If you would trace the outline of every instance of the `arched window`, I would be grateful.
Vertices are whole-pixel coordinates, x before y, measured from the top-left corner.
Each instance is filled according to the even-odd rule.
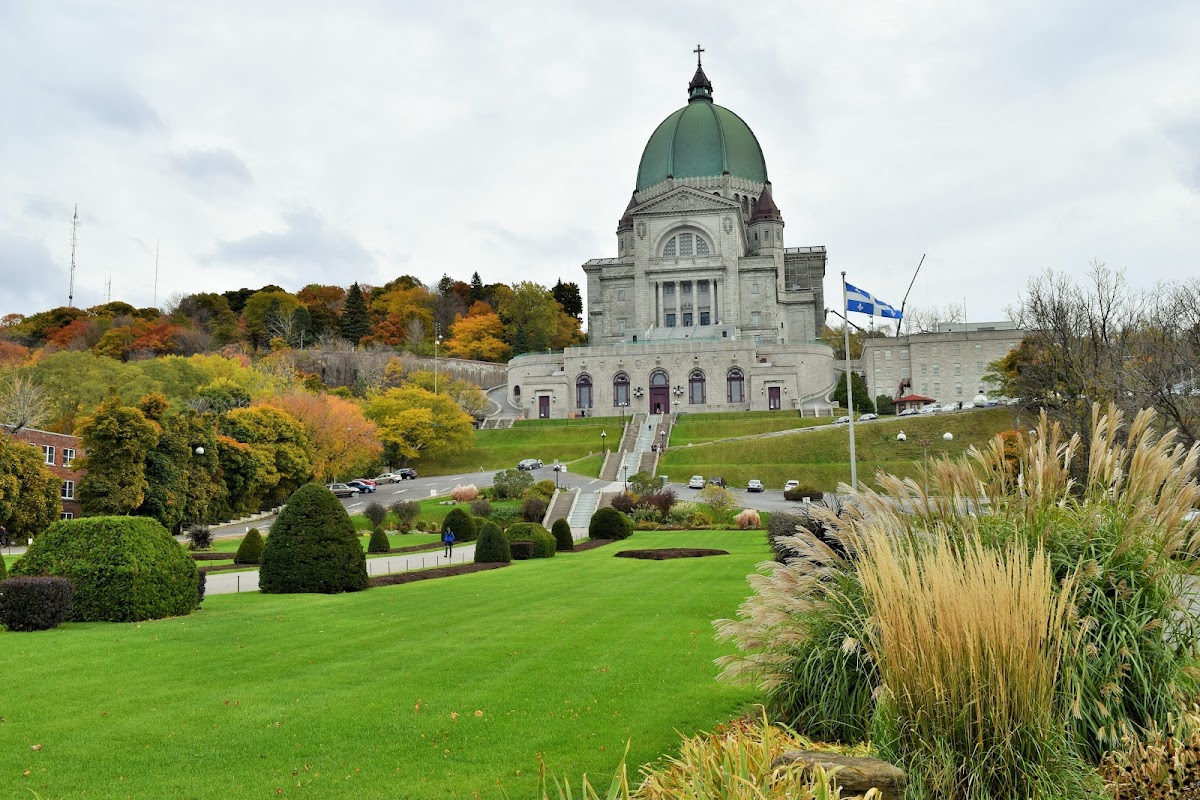
[[[669,386],[669,378],[665,371],[661,370],[657,370],[650,375],[650,386],[654,387],[663,386]]]
[[[749,213],[749,204],[748,197],[744,196],[741,199],[741,203],[743,212],[747,214]]]
[[[706,402],[705,381],[705,377],[702,370],[696,369],[691,372],[689,376],[689,403],[694,404],[703,404]]]
[[[614,407],[628,406],[630,400],[629,385],[629,379],[626,373],[620,372],[613,377],[613,403]]]
[[[733,368],[727,374],[727,400],[731,403],[741,403],[745,401],[744,378],[742,371],[737,368]]]
[[[580,409],[588,409],[592,408],[593,394],[593,388],[591,376],[582,373],[576,380],[576,407]]]
[[[690,232],[683,232],[669,238],[663,248],[663,257],[676,257],[704,255],[712,254],[711,247],[705,238],[699,234]]]
[[[515,385],[513,389],[513,397],[519,399],[521,395],[521,389],[519,385]]]

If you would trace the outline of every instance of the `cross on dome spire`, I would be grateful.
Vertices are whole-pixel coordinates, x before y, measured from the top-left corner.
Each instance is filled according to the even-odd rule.
[[[701,64],[701,54],[706,51],[698,44],[694,51],[697,56],[697,69],[688,87],[689,95],[689,102],[702,101],[712,102],[713,87],[703,70]]]

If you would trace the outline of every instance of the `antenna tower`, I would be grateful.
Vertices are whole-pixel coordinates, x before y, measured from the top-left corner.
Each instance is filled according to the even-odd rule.
[[[111,302],[111,267],[107,274],[105,288],[105,300],[106,304]]]
[[[68,303],[69,307],[73,307],[73,295],[76,267],[75,257],[76,253],[77,237],[77,232],[80,225],[78,214],[78,207],[76,203],[71,226],[71,251],[69,273],[69,292]]]

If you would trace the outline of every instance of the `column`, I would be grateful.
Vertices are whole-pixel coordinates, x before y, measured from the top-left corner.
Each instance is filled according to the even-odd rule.
[[[675,283],[675,323],[677,327],[682,326],[681,304],[682,306],[682,282],[677,280]]]

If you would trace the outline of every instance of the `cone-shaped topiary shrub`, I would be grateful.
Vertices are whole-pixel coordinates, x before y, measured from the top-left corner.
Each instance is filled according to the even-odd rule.
[[[613,508],[602,508],[594,513],[589,523],[589,537],[595,539],[618,540],[628,538],[632,532],[632,519]]]
[[[367,552],[372,553],[387,553],[390,549],[390,543],[386,534],[381,527],[376,527],[372,532],[369,542]]]
[[[263,538],[257,528],[250,528],[238,548],[234,558],[234,564],[260,564],[264,545]]]
[[[364,590],[368,585],[365,557],[352,522],[344,507],[330,491],[317,484],[306,484],[295,491],[272,527],[263,551],[259,576],[260,590],[265,593],[330,593]]]
[[[498,525],[489,521],[481,527],[476,545],[474,559],[475,563],[507,563],[511,561],[511,553],[508,539]]]
[[[195,563],[157,520],[146,517],[106,516],[57,521],[36,539],[12,570],[14,576],[54,576],[68,579],[74,587],[71,619],[78,621],[136,621],[186,615],[198,605],[198,581]]]
[[[574,551],[574,542],[569,523],[565,518],[560,518],[553,523],[551,532],[556,541],[556,546],[558,551]]]
[[[17,577],[0,582],[0,624],[12,631],[35,631],[52,629],[70,617],[73,591],[69,580],[57,577]]]
[[[467,512],[460,508],[454,508],[447,515],[441,527],[442,532],[448,529],[453,531],[456,543],[462,543],[475,541],[478,533],[472,518]]]
[[[556,542],[552,534],[538,523],[517,523],[506,529],[505,534],[509,540],[510,546],[519,542],[529,542],[532,546],[532,558],[550,558],[554,556],[556,551]]]

